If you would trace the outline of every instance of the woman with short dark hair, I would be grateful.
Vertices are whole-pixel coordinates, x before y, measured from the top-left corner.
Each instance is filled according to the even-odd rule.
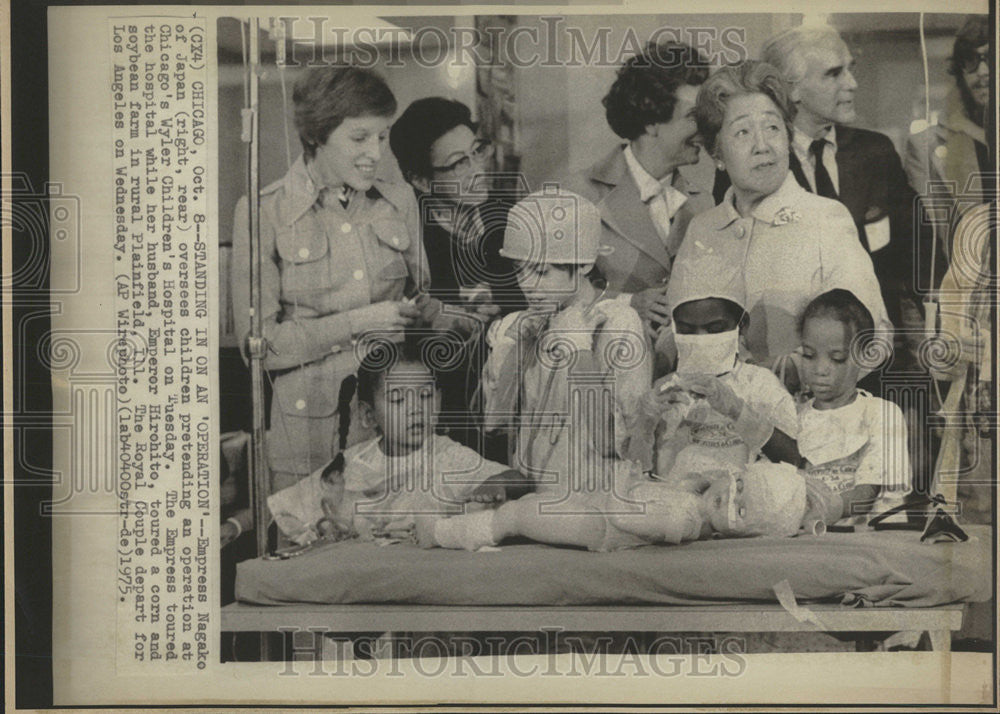
[[[294,118],[304,152],[283,178],[264,188],[260,195],[261,307],[264,334],[269,346],[264,363],[274,384],[267,452],[272,475],[272,491],[288,486],[331,460],[338,450],[368,435],[356,427],[350,434],[340,433],[338,416],[350,407],[338,400],[342,380],[357,369],[356,343],[369,329],[390,337],[423,320],[422,311],[409,300],[427,285],[426,264],[419,237],[417,206],[410,188],[375,178],[397,102],[383,79],[372,71],[350,66],[312,68],[301,76],[294,89]],[[241,198],[236,208],[231,275],[236,333],[244,340],[250,331],[250,244],[247,197]]]
[[[478,293],[480,299],[512,309],[520,308],[522,298],[511,263],[499,255],[508,209],[517,195],[503,200],[492,193],[491,179],[493,146],[488,137],[481,135],[468,107],[461,102],[441,97],[426,97],[412,102],[395,122],[390,133],[390,145],[404,177],[416,191],[420,208],[425,249],[430,265],[432,294],[448,304],[467,305],[469,297]]]
[[[699,85],[708,77],[708,63],[701,52],[687,45],[673,42],[651,43],[623,64],[603,101],[607,124],[623,141],[586,170],[571,177],[564,187],[585,197],[598,205],[602,220],[601,251],[595,267],[607,281],[610,293],[631,293],[630,301],[651,336],[671,320],[664,294],[675,257],[691,217],[713,206],[711,196],[688,180],[678,169],[698,162],[700,147],[693,111]]]
[[[493,150],[490,140],[480,134],[469,109],[464,103],[442,97],[425,97],[411,103],[392,126],[389,142],[404,177],[413,187],[418,199],[424,248],[428,260],[431,295],[449,305],[456,314],[469,313],[484,322],[498,314],[523,308],[523,298],[512,262],[499,254],[510,206],[516,196],[499,197],[492,192],[491,177]],[[481,333],[468,343],[462,360],[441,375],[444,412],[455,415],[450,433],[457,441],[476,448],[483,442],[492,458],[505,458],[506,449],[484,441],[475,416],[481,412],[481,405],[472,404],[485,352]]]

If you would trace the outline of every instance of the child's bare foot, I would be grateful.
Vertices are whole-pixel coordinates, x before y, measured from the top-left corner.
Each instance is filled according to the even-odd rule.
[[[419,516],[415,518],[414,528],[417,544],[422,548],[428,549],[438,547],[439,546],[434,537],[436,524],[439,519],[432,516]]]

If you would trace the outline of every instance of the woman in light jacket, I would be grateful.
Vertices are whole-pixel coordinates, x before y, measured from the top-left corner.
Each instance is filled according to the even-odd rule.
[[[362,333],[372,331],[395,340],[403,329],[427,319],[428,300],[410,301],[427,285],[426,264],[419,236],[417,206],[411,187],[375,178],[397,102],[381,77],[366,69],[344,66],[316,68],[303,74],[293,93],[295,122],[304,151],[284,177],[260,191],[260,225],[263,334],[270,347],[263,362],[274,387],[267,447],[273,493],[328,463],[340,448],[368,436],[357,419],[349,434],[340,434],[338,414],[351,407],[338,401],[343,379],[356,371],[360,356],[357,345]],[[237,334],[245,341],[250,329],[250,245],[247,197],[242,197],[236,207],[231,278]]]

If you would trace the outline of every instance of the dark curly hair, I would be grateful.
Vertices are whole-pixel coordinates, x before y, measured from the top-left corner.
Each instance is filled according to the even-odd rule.
[[[338,412],[339,416],[338,441],[341,451],[346,447],[351,421],[351,402],[356,393],[359,402],[374,406],[376,392],[381,382],[393,367],[400,364],[422,364],[430,370],[435,385],[439,385],[443,369],[435,357],[435,347],[450,349],[445,343],[451,336],[445,333],[431,334],[407,334],[403,341],[398,343],[383,339],[373,340],[361,360],[356,375],[349,375],[341,383],[338,396]]]
[[[296,82],[293,93],[294,119],[306,158],[314,158],[317,148],[325,144],[330,134],[347,118],[370,116],[390,117],[395,114],[397,107],[395,97],[381,76],[371,70],[350,66],[326,66],[308,70]]]
[[[801,337],[806,322],[810,319],[821,317],[830,318],[844,325],[851,330],[850,340],[858,339],[858,348],[864,350],[874,337],[874,322],[871,312],[853,293],[845,289],[833,289],[816,297],[807,305],[799,319],[798,330]]]
[[[648,43],[642,53],[631,58],[619,69],[617,76],[608,93],[603,99],[608,124],[619,137],[631,141],[642,135],[647,125],[671,121],[676,103],[676,89],[683,84],[698,86],[708,78],[708,65],[703,55],[697,50],[685,44],[673,42]]]
[[[389,144],[405,179],[409,182],[415,177],[431,178],[433,172],[430,159],[431,148],[438,139],[456,127],[465,126],[475,133],[478,127],[472,120],[470,108],[461,102],[440,97],[427,97],[415,101],[409,105],[392,126],[389,137]]]

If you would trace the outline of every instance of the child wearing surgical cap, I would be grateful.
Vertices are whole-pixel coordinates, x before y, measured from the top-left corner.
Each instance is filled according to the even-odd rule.
[[[652,381],[651,362],[640,316],[622,300],[608,299],[590,279],[598,253],[601,219],[595,204],[572,192],[546,189],[520,200],[509,212],[501,255],[515,262],[518,282],[529,307],[493,323],[487,334],[488,355],[482,377],[487,430],[510,426],[517,430],[510,465],[534,481],[537,492],[562,495],[586,491],[599,500],[608,492],[617,472],[624,468],[622,459],[638,413],[639,402]]]
[[[661,477],[679,476],[719,468],[741,468],[758,459],[761,454],[773,461],[797,465],[799,458],[796,443],[798,424],[794,400],[771,371],[740,360],[740,337],[749,320],[744,310],[745,292],[741,273],[709,247],[693,247],[688,261],[677,266],[666,291],[673,318],[669,328],[676,353],[676,370],[655,382],[643,401],[630,455]]]
[[[910,487],[911,475],[908,455],[906,423],[901,409],[891,402],[874,396],[856,386],[865,356],[878,346],[872,344],[874,324],[870,311],[848,290],[836,289],[818,296],[807,305],[800,320],[802,378],[809,397],[799,411],[799,446],[806,473],[824,483],[842,498],[844,524],[863,522],[869,512],[881,512],[901,504]]]
[[[790,537],[802,532],[821,535],[826,525],[840,517],[841,500],[820,482],[812,481],[793,466],[762,461],[740,469],[730,468],[676,477],[661,482],[636,475],[620,497],[608,497],[601,506],[574,495],[569,502],[576,509],[547,510],[554,502],[537,492],[503,504],[499,508],[440,520],[418,519],[416,526],[418,542],[423,546],[473,550],[502,543],[506,538],[525,537],[547,544],[576,546],[602,552],[626,549],[651,544],[673,544],[714,537]]]

